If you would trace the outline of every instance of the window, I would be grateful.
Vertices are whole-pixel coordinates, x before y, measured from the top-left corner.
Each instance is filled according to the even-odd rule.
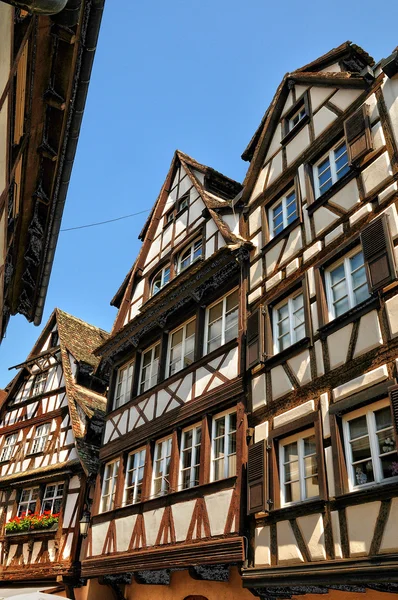
[[[190,193],[189,191],[184,194],[181,197],[178,202],[178,212],[182,211],[183,210],[188,207],[189,203]]]
[[[362,252],[357,249],[327,269],[325,273],[329,313],[329,317],[331,320],[339,316],[368,298],[369,294],[364,263],[364,258]]]
[[[345,142],[340,142],[339,144],[330,150],[328,154],[321,159],[314,167],[314,179],[315,183],[316,197],[320,197],[325,192],[335,183],[349,171],[349,168],[347,150]]]
[[[199,259],[202,255],[202,239],[200,238],[191,243],[190,245],[181,252],[177,259],[176,272],[179,273],[184,270],[194,262]]]
[[[182,432],[181,449],[180,487],[180,489],[185,489],[193,487],[199,484],[200,457],[201,435],[201,426],[197,425]]]
[[[36,507],[37,501],[39,497],[39,487],[34,487],[36,488],[23,489],[21,493],[20,499],[17,511],[17,516],[20,517],[24,515],[32,514],[36,512]]]
[[[319,496],[318,468],[317,455],[314,430],[310,430],[303,433],[292,435],[280,442],[280,470],[281,492],[281,505],[284,506]]]
[[[64,489],[64,483],[56,483],[54,484],[48,484],[46,487],[42,503],[41,513],[49,512],[52,514],[59,514],[61,508]]]
[[[102,489],[100,508],[100,512],[103,512],[111,510],[114,508],[115,500],[116,486],[119,468],[119,460],[115,460],[105,465]]]
[[[207,323],[206,328],[206,338],[205,343],[206,353],[213,351],[229,341],[237,337],[238,333],[238,290],[235,290],[221,300],[212,305],[207,309],[206,318]]]
[[[44,450],[49,435],[50,427],[48,423],[37,427],[36,430],[31,453],[33,454],[41,452]]]
[[[383,400],[375,404],[357,410],[345,416],[343,420],[343,429],[346,455],[349,486],[350,491],[373,483],[377,483],[398,477],[398,456],[396,448],[390,405],[388,401]]]
[[[170,488],[169,476],[172,442],[172,438],[170,437],[157,442],[155,448],[154,461],[153,482],[152,493],[153,497],[161,496],[167,493]]]
[[[122,367],[118,370],[116,383],[115,390],[114,400],[114,404],[113,408],[115,409],[129,401],[131,396],[133,376],[134,372],[134,362],[130,362],[130,363]]]
[[[269,220],[270,240],[282,231],[297,218],[297,207],[296,194],[295,190],[291,190],[287,195],[278,200],[279,201],[269,209]]]
[[[236,475],[236,440],[237,418],[236,412],[231,412],[217,416],[213,419],[212,436],[212,481]]]
[[[195,334],[196,320],[193,319],[176,330],[169,335],[168,368],[168,373],[170,376],[188,366],[194,361],[195,341]]]
[[[158,376],[159,364],[160,348],[160,344],[158,343],[147,350],[143,353],[141,358],[140,381],[139,385],[140,393],[143,393],[147,390],[156,385]]]
[[[144,448],[129,454],[127,463],[126,474],[124,498],[124,505],[134,504],[140,502],[142,498],[142,489],[146,455],[146,449]]]
[[[174,219],[174,209],[171,209],[166,215],[165,219],[167,224],[171,223]]]
[[[12,434],[5,437],[4,445],[3,446],[0,457],[0,462],[11,460],[17,440],[17,434]]]
[[[280,303],[273,308],[273,326],[274,354],[278,353],[305,337],[305,323],[304,300],[303,293],[300,293]]]
[[[159,271],[157,273],[154,277],[152,283],[151,291],[153,296],[159,292],[170,280],[170,266],[166,266]]]
[[[53,331],[51,334],[49,347],[52,348],[57,347],[59,344],[59,340],[58,331]]]
[[[291,131],[306,115],[307,114],[306,109],[304,105],[301,105],[293,114],[288,120],[288,131]]]
[[[34,377],[34,380],[32,385],[32,389],[31,396],[35,396],[41,394],[45,391],[46,384],[48,376],[48,371],[43,372],[39,373]]]

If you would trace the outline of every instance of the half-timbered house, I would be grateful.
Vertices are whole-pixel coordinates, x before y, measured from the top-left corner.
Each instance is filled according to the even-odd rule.
[[[105,341],[108,334],[56,308],[28,358],[18,366],[19,372],[10,385],[1,405],[0,425],[0,585],[7,588],[11,585],[21,588],[34,585],[57,586],[65,589],[66,597],[73,598],[73,586],[78,585],[81,541],[79,523],[83,511],[89,509],[88,484],[91,478],[96,477],[99,449],[106,405],[104,382],[94,373],[99,361],[91,352],[94,348]]]
[[[177,151],[159,196],[141,234],[142,247],[135,263],[113,300],[119,311],[111,337],[96,351],[102,359],[101,369],[111,373],[105,431],[100,456],[101,464],[92,511],[92,525],[83,551],[82,576],[89,579],[84,598],[123,598],[128,599],[200,597],[238,599],[252,596],[242,586],[237,568],[244,561],[246,544],[243,536],[241,484],[246,454],[246,419],[243,376],[244,368],[241,342],[243,293],[240,281],[249,246],[239,233],[239,204],[231,205],[241,190],[241,185]]]
[[[21,314],[38,325],[41,321],[65,201],[75,154],[101,19],[104,1],[70,0],[0,0],[0,342],[4,335],[10,315]]]
[[[365,51],[349,41],[306,66],[285,76],[244,156],[250,163],[241,200],[246,206],[241,233],[253,243],[247,294],[247,366],[251,384],[248,474],[248,509],[251,519],[249,568],[243,572],[244,586],[263,598],[287,598],[304,594],[325,594],[331,598],[356,598],[354,592],[367,592],[365,597],[386,598],[385,592],[398,592],[398,459],[396,442],[398,418],[397,369],[398,333],[398,192],[398,51],[376,64]]]

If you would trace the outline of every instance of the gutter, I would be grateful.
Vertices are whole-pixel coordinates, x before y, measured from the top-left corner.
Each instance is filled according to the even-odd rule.
[[[61,153],[61,165],[56,184],[53,200],[53,212],[51,216],[51,232],[45,249],[44,262],[39,292],[39,296],[37,300],[34,318],[34,325],[40,325],[42,317],[59,233],[76,150],[87,96],[91,73],[105,1],[106,0],[87,0],[83,16],[82,32],[80,53],[77,63],[76,81],[71,100],[72,107],[66,130],[65,140]]]
[[[27,0],[23,1],[13,0],[2,0],[2,1],[15,7],[23,9],[31,13],[39,14],[44,15],[53,15],[57,14],[63,10],[68,2],[68,0]]]

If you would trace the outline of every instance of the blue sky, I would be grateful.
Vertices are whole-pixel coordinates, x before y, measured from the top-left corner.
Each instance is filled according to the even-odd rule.
[[[346,40],[350,40],[362,46],[377,60],[390,54],[398,43],[397,23],[398,5],[394,0],[384,1],[381,10],[375,2],[336,0],[328,6],[313,2],[249,0],[177,0],[142,2],[107,0],[74,168],[63,218],[64,228],[110,219],[151,208],[166,175],[175,149],[179,149],[233,178],[242,181],[248,165],[239,158],[264,113],[283,75],[307,63]],[[146,213],[135,217],[98,227],[60,233],[42,325],[36,328],[21,316],[11,318],[6,338],[0,347],[0,387],[4,387],[15,374],[7,368],[24,360],[55,306],[109,331],[117,312],[109,303],[135,258],[139,248],[138,234],[146,218]]]

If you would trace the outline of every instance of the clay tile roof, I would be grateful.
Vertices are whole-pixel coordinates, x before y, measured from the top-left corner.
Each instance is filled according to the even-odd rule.
[[[84,362],[97,368],[99,360],[93,355],[93,350],[105,341],[109,337],[108,333],[101,329],[91,325],[57,308],[56,310],[59,336],[61,342],[73,356],[76,360]]]

